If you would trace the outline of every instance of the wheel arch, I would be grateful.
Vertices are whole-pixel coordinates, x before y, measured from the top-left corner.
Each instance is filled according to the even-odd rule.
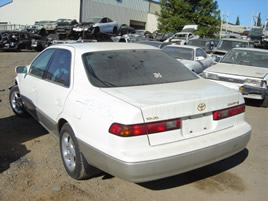
[[[59,135],[62,128],[65,123],[69,123],[68,122],[66,119],[62,118],[60,120],[59,118],[57,129],[58,135]]]

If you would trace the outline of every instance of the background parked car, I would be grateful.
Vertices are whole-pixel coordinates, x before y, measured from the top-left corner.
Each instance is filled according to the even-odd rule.
[[[199,38],[201,39],[193,39],[188,42],[188,45],[199,47],[203,49],[207,53],[211,53],[212,50],[217,47],[217,45],[219,41],[218,39],[214,39],[202,38],[203,39]]]
[[[197,39],[200,37],[195,35],[191,32],[180,32],[178,33],[177,33],[172,36],[164,41],[165,42],[170,42],[175,43],[179,45],[184,45],[188,44],[189,40],[196,39]]]
[[[212,55],[215,57],[215,61],[217,62],[221,60],[225,54],[234,48],[239,48],[239,47],[243,48],[246,47],[250,47],[250,45],[249,41],[243,39],[229,38],[225,38],[220,40],[215,50],[212,51],[211,54]]]
[[[257,49],[249,48],[235,48],[228,53],[220,62],[209,68],[204,71],[202,75],[203,77],[211,80],[236,90],[239,90],[243,95],[246,98],[259,100],[261,102],[261,106],[268,107],[268,50]]]
[[[118,28],[118,23],[115,21],[114,21],[107,17],[102,17],[97,18],[90,18],[86,20],[86,21],[76,25],[73,27],[73,31],[77,33],[81,33],[85,31],[90,33],[94,33],[95,34],[99,32],[106,33],[110,33],[117,34]]]
[[[33,34],[30,33],[25,31],[1,31],[0,34],[0,50],[5,50],[20,51],[23,49],[31,49],[31,42]]]
[[[206,54],[206,52],[201,48],[192,46],[184,45],[183,46],[179,45],[173,45],[168,45],[162,48],[162,51],[166,53],[172,57],[176,59],[182,63],[188,68],[192,71],[198,74],[200,74],[205,69],[214,64],[214,58],[213,58]]]

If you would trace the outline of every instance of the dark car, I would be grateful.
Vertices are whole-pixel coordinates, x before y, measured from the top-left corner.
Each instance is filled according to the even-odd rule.
[[[58,35],[59,39],[67,39],[71,38],[73,34],[73,30],[72,30],[74,25],[78,24],[79,23],[75,20],[67,19],[59,19],[55,22],[57,23],[56,34]]]
[[[23,49],[31,49],[31,44],[32,36],[30,33],[23,31],[4,31],[0,32],[0,50],[7,50],[16,51],[20,51]]]
[[[249,31],[248,35],[248,39],[253,43],[254,47],[262,47],[263,30],[263,29],[264,28],[253,28]]]
[[[194,39],[189,41],[188,44],[189,45],[199,47],[201,48],[208,53],[210,53],[216,46],[217,48],[217,45],[219,41],[218,39],[212,39],[204,38],[202,39]]]

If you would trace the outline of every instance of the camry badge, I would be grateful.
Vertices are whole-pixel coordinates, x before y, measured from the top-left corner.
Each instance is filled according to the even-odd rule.
[[[206,106],[206,104],[204,103],[200,103],[197,107],[198,111],[202,111],[205,110]]]

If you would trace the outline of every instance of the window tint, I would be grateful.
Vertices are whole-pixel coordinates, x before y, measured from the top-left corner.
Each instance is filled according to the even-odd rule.
[[[84,54],[82,57],[90,82],[95,86],[100,87],[118,87],[131,86],[146,85],[159,84],[183,81],[197,79],[197,76],[195,75],[188,69],[180,63],[175,60],[159,50],[119,50],[115,51],[107,51],[88,53]]]
[[[260,67],[264,68],[268,68],[268,53],[263,51],[243,50],[237,50],[235,49],[231,51],[221,60],[221,64],[222,63],[241,64],[241,67],[244,66]]]
[[[29,73],[36,76],[41,77],[43,77],[44,73],[48,66],[50,60],[55,51],[55,49],[50,49],[45,51],[35,59],[30,68],[30,69]]]
[[[176,59],[195,60],[194,59],[194,50],[189,48],[178,47],[174,46],[169,46],[162,49],[162,51],[166,53],[172,57]]]
[[[69,51],[65,50],[58,50],[60,49],[56,50],[55,55],[52,60],[45,77],[45,79],[48,79],[68,87],[70,83],[70,70],[71,58],[71,54]]]
[[[206,53],[201,49],[199,48],[197,49],[196,50],[196,57],[202,56],[202,57],[206,58],[207,57]]]

